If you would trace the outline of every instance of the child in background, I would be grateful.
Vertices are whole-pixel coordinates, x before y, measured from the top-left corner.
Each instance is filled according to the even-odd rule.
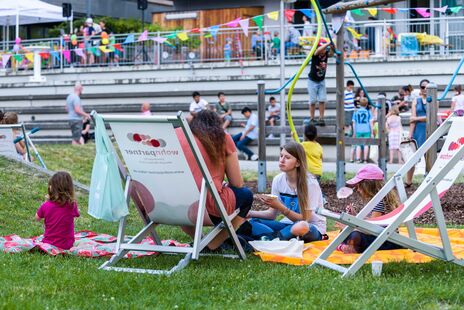
[[[322,173],[323,149],[321,145],[316,141],[317,135],[317,129],[315,125],[310,124],[305,126],[304,133],[305,141],[301,143],[305,151],[307,164],[307,169],[310,173],[314,175],[320,184]]]
[[[141,107],[141,111],[142,115],[147,116],[151,116],[152,114],[151,115],[151,110],[150,110],[151,108],[149,103],[145,102],[146,103],[143,103]]]
[[[10,125],[14,125],[18,124],[18,117],[17,113],[13,112],[7,112],[3,115],[3,119],[1,120],[1,124]],[[21,159],[25,160],[27,155],[25,142],[24,139],[15,144],[16,150],[18,155]],[[15,129],[12,129],[14,138],[16,138],[22,135],[17,128],[13,128]]]
[[[373,120],[371,112],[367,109],[368,103],[368,99],[364,97],[360,99],[360,106],[358,110],[354,112],[352,121],[353,125],[353,129],[356,138],[371,138],[373,131]],[[369,149],[366,145],[358,144],[356,150],[356,157],[357,162],[362,163],[368,159]],[[364,159],[361,159],[361,148],[364,148]]]
[[[280,120],[280,111],[281,107],[279,103],[276,103],[276,101],[275,97],[270,97],[269,100],[270,104],[268,107],[268,115],[267,122],[268,122],[270,126],[275,126],[276,121]],[[267,137],[272,138],[274,137],[272,133]]]
[[[232,48],[232,44],[231,46],[232,40],[229,38],[226,39],[226,44],[224,46],[224,58],[226,62],[230,62],[231,60]]]
[[[279,37],[279,32],[277,31],[274,32],[274,36],[272,39],[272,52],[273,56],[276,56],[280,54],[280,47],[281,41]]]
[[[356,176],[347,182],[347,186],[354,187],[361,197],[365,204],[369,202],[381,189],[384,185],[384,176],[383,172],[378,166],[371,164],[367,164],[357,172]],[[353,253],[362,253],[376,238],[376,236],[366,234],[355,230],[336,248],[346,254]],[[400,206],[399,198],[395,190],[391,190],[384,199],[377,204],[366,218],[373,218],[378,217],[390,212]],[[402,247],[388,241],[387,241],[378,250],[385,250],[398,249]],[[356,214],[355,207],[351,204],[346,207],[346,213],[354,215]],[[344,226],[340,224],[336,226]]]
[[[455,95],[452,99],[451,107],[451,111],[457,111],[459,110],[464,111],[464,95],[460,92],[462,92],[462,88],[461,85],[458,85],[454,87]]]
[[[352,136],[352,129],[351,127],[353,114],[355,110],[354,97],[353,89],[354,87],[354,83],[352,80],[348,80],[346,84],[346,88],[344,92],[344,102],[345,124],[345,135],[348,136]]]
[[[37,221],[44,219],[45,230],[42,242],[47,243],[62,249],[67,250],[73,246],[75,240],[74,235],[74,218],[80,216],[74,194],[73,180],[68,172],[60,171],[54,174],[50,179],[48,185],[48,192],[47,201],[41,205],[37,212],[35,217]]]
[[[301,236],[305,243],[309,242],[322,240],[325,236],[326,232],[326,218],[316,214],[316,209],[323,206],[323,200],[320,187],[315,177],[306,171],[306,156],[303,148],[298,142],[288,142],[281,150],[279,162],[279,168],[282,172],[273,178],[271,194],[277,197],[270,197],[266,195],[260,195],[259,198],[262,202],[269,206],[269,209],[262,211],[250,211],[247,217],[253,218],[249,221],[252,226],[252,237],[256,239],[271,239],[278,238],[281,240],[289,240],[297,236]],[[279,221],[275,220],[279,212],[286,217]]]
[[[401,155],[400,148],[402,129],[401,118],[399,115],[399,107],[395,104],[391,109],[389,115],[386,120],[386,129],[388,134],[388,138],[390,154],[390,158],[389,163],[392,164],[393,162],[394,155],[396,152],[398,159],[398,163],[403,163]]]

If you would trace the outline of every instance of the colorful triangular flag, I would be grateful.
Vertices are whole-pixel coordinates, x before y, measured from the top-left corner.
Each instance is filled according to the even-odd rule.
[[[370,15],[374,17],[378,14],[376,13],[378,13],[377,8],[369,8],[367,9]]]
[[[350,11],[352,12],[352,13],[359,16],[364,16],[364,14],[361,9],[354,9]]]
[[[82,58],[86,58],[86,56],[84,52],[83,53],[83,49],[79,48],[77,49],[75,49],[75,51],[76,55]]]
[[[126,38],[124,42],[123,43],[123,44],[127,44],[134,43],[135,42],[135,38],[134,34],[129,34]]]
[[[396,8],[382,8],[383,11],[388,13],[392,14],[392,15],[397,13],[398,9]]]
[[[239,22],[241,19],[241,17],[239,17],[225,24],[227,26],[233,28],[238,27],[239,23]]]
[[[166,36],[167,39],[175,39],[177,35],[175,32],[173,33],[172,33]]]
[[[274,11],[267,14],[268,19],[269,18],[273,20],[278,20],[279,18],[279,11]]]
[[[344,22],[345,18],[346,10],[344,13],[340,14],[334,14],[332,18],[332,24],[334,32],[335,33],[337,34],[342,26]]]
[[[356,39],[360,39],[362,36],[362,34],[357,33],[353,28],[349,27],[347,27],[347,29]]]
[[[427,8],[415,8],[416,12],[420,15],[425,18],[427,18],[431,16],[431,13],[427,12]]]
[[[71,63],[71,57],[70,50],[63,50],[63,55],[67,62],[70,63]]]
[[[148,30],[145,30],[139,37],[137,41],[139,42],[148,40]]]
[[[262,15],[258,16],[256,16],[252,18],[252,19],[258,27],[261,32],[263,27],[264,16]]]
[[[218,30],[219,32],[219,27],[220,26],[217,25],[209,27],[210,34],[211,34],[213,38],[216,38],[217,34]]]
[[[51,56],[57,61],[61,61],[60,60],[59,52],[57,51],[54,51],[50,52]]]
[[[248,37],[249,21],[249,19],[243,19],[245,20],[240,20],[239,23],[245,35],[246,36]]]
[[[13,57],[17,62],[22,62],[24,57],[22,56],[24,55],[18,54],[14,54]]]
[[[185,41],[188,40],[188,36],[186,32],[179,32],[178,34],[177,32],[177,36],[181,41]]]
[[[286,17],[288,22],[293,22],[293,18],[295,13],[295,10],[290,9],[286,9],[284,12],[285,17]]]
[[[25,55],[26,59],[30,61],[32,64],[34,61],[34,54],[32,53],[26,53]]]
[[[451,12],[456,14],[459,13],[459,12],[462,8],[462,6],[456,6],[458,7],[453,7],[449,8]]]
[[[11,54],[6,54],[2,55],[2,64],[4,68],[5,68],[9,61],[11,57]]]
[[[439,12],[444,14],[448,8],[448,5],[446,5],[440,8],[434,8],[435,11]]]
[[[152,39],[152,40],[161,44],[165,42],[167,39],[163,37],[155,37],[153,38]]]
[[[315,17],[315,14],[313,10],[311,9],[301,9],[300,11],[306,16],[309,18],[311,18]]]

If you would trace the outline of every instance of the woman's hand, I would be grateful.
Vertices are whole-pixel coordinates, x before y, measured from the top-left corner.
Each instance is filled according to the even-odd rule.
[[[267,195],[259,195],[258,198],[259,200],[270,207],[274,209],[279,209],[279,207],[281,204],[277,198],[275,197],[271,197]]]

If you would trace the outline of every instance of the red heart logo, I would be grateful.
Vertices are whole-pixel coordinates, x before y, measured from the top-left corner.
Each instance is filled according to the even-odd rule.
[[[462,145],[464,145],[464,137],[462,137],[458,139],[458,143]]]
[[[455,142],[451,142],[451,144],[449,146],[448,150],[451,151],[457,150],[460,146]]]

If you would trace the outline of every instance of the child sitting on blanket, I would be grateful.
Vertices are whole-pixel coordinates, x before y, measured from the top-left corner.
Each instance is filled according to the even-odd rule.
[[[42,242],[47,243],[62,249],[67,250],[73,246],[75,240],[74,235],[74,217],[80,216],[74,194],[73,180],[68,172],[60,171],[54,174],[50,179],[48,185],[48,192],[47,201],[42,204],[38,210],[35,217],[37,221],[44,219],[45,230]]]
[[[252,228],[252,237],[256,239],[271,239],[278,238],[282,240],[287,240],[300,236],[306,242],[322,240],[326,232],[326,220],[315,213],[316,209],[322,206],[323,202],[322,193],[318,182],[314,176],[307,171],[306,164],[306,157],[304,149],[298,142],[289,142],[283,148],[280,155],[279,163],[279,167],[282,172],[273,179],[271,192],[275,197],[268,195],[260,195],[259,199],[271,208],[264,211],[250,211],[248,214]],[[280,213],[285,217],[281,220],[276,222],[276,217]]]
[[[347,186],[353,187],[359,194],[365,203],[369,202],[381,189],[384,185],[384,173],[379,167],[373,164],[367,164],[357,172],[356,176],[347,182]],[[352,253],[362,253],[376,238],[376,236],[370,235],[357,231],[353,231],[343,242],[337,249],[347,254]],[[375,206],[367,218],[373,218],[378,217],[390,212],[395,209],[400,205],[399,199],[395,190],[393,190],[388,193],[386,197]],[[386,250],[399,249],[401,247],[387,240],[378,250]],[[354,206],[351,204],[346,207],[346,212],[355,215],[356,213]]]

